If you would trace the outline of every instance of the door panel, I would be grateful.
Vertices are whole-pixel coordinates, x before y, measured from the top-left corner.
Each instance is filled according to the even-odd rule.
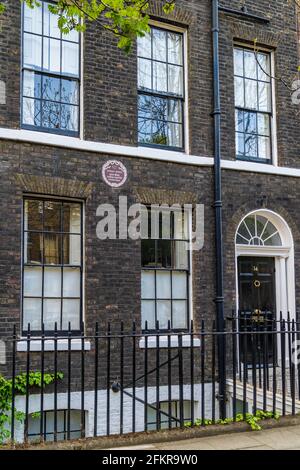
[[[267,356],[269,362],[273,360],[274,354],[274,336],[267,332],[272,331],[276,317],[276,304],[275,300],[276,296],[275,287],[275,259],[264,257],[239,257],[238,261],[239,277],[239,328],[241,332],[245,331],[249,332],[253,331],[266,331],[266,335],[256,335],[255,346],[256,351],[259,355],[262,350]],[[247,363],[253,359],[254,337],[248,334],[247,339],[243,338],[243,343],[239,346],[243,353],[243,362],[247,359]]]

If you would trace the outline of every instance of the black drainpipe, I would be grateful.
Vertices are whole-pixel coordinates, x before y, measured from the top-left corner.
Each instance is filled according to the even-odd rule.
[[[215,234],[216,256],[216,296],[215,300],[216,306],[216,324],[218,332],[224,333],[224,298],[223,275],[223,247],[222,224],[222,186],[221,163],[221,117],[220,94],[219,50],[219,4],[218,0],[212,0],[212,28],[213,50],[213,61],[214,105],[213,118],[214,116],[214,147],[215,193],[215,199],[214,203],[215,213]],[[219,388],[219,395],[220,415],[221,419],[225,419],[226,415],[226,368],[225,335],[219,334],[218,339]]]

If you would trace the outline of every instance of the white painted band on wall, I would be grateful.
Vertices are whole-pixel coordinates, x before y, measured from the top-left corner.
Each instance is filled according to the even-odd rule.
[[[54,134],[20,129],[12,129],[0,128],[0,139],[24,142],[73,149],[79,151],[83,151],[129,157],[135,157],[176,163],[186,165],[190,165],[202,167],[212,167],[214,164],[214,158],[187,154],[180,152],[144,147],[129,146],[88,141],[77,138],[62,136]],[[300,177],[300,169],[296,168],[283,167],[259,163],[248,162],[233,160],[222,160],[222,169],[228,170],[287,176],[296,178]]]

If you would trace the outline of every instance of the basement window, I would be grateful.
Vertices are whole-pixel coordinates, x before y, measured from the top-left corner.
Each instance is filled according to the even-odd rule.
[[[79,410],[61,410],[57,410],[56,423],[55,422],[55,411],[46,411],[43,413],[42,424],[40,416],[30,415],[28,421],[28,438],[31,443],[39,442],[42,437],[45,442],[53,442],[56,434],[56,440],[61,441],[69,439],[77,439],[81,438],[81,411]]]

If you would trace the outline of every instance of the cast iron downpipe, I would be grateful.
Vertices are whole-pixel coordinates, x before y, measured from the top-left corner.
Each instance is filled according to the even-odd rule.
[[[221,333],[224,332],[224,297],[223,274],[223,246],[222,223],[222,186],[221,163],[221,116],[220,93],[219,49],[219,4],[218,0],[212,0],[212,28],[213,50],[213,78],[214,100],[214,108],[213,112],[214,122],[214,163],[215,179],[214,183],[215,197],[214,205],[215,211],[215,234],[216,256],[216,296],[215,300],[216,306],[216,321],[217,331]],[[218,353],[219,375],[219,395],[220,415],[221,419],[226,419],[226,366],[225,335],[219,333],[218,338]]]

